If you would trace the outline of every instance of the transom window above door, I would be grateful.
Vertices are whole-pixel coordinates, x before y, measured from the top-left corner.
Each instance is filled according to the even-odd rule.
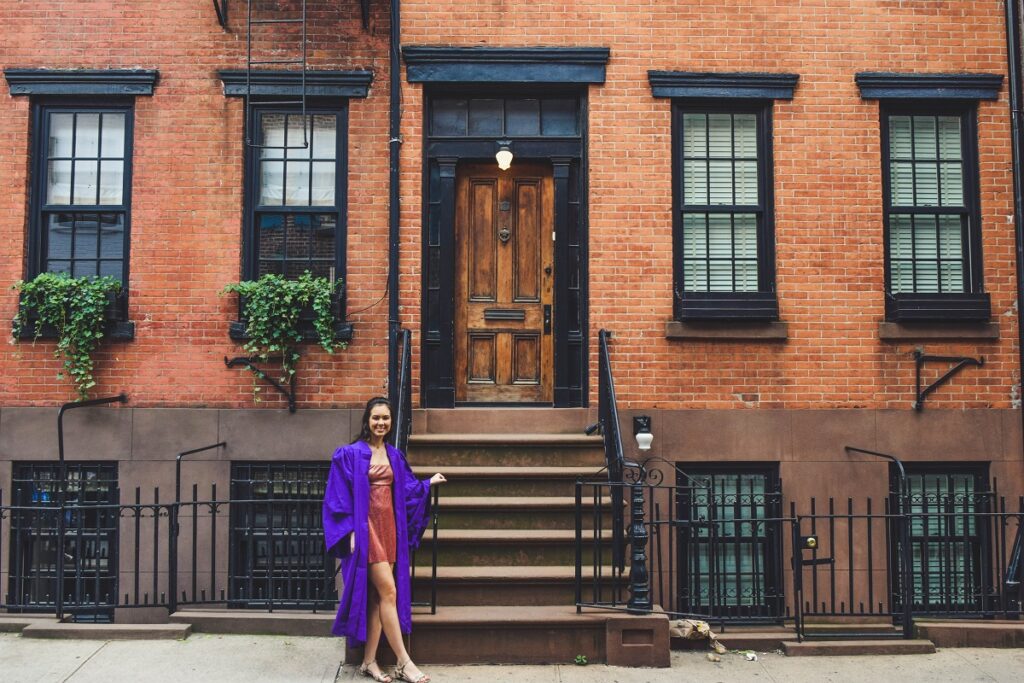
[[[575,137],[581,134],[579,98],[485,98],[452,98],[441,97],[432,99],[429,123],[431,137]]]

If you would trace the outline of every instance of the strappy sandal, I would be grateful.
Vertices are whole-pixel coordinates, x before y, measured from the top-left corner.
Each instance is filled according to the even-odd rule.
[[[378,683],[393,683],[393,678],[379,669],[379,666],[377,672],[373,672],[368,667],[376,662],[372,662],[369,664],[361,665],[358,669],[359,674],[372,679]]]
[[[405,673],[405,667],[413,661],[410,659],[403,664],[395,667],[395,677],[399,680],[408,683],[430,683],[431,679],[429,675],[421,672],[420,676],[416,678],[412,678]]]

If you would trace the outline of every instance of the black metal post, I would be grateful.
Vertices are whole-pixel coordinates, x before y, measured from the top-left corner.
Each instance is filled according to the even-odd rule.
[[[390,16],[389,61],[390,94],[389,109],[389,264],[387,285],[389,298],[388,315],[388,391],[393,406],[397,400],[398,366],[399,307],[400,209],[400,191],[401,110],[400,106],[401,82],[400,47],[401,43],[400,0],[392,0]]]
[[[846,446],[846,452],[859,453],[882,458],[888,460],[896,465],[899,481],[899,490],[895,501],[899,508],[898,513],[900,521],[900,563],[901,567],[900,588],[902,595],[902,613],[901,618],[904,639],[912,639],[913,631],[912,599],[912,582],[911,578],[912,558],[910,543],[910,519],[908,515],[909,501],[909,491],[905,467],[899,458],[890,454]]]
[[[172,614],[177,611],[178,591],[178,540],[180,528],[179,522],[181,499],[181,467],[183,458],[193,454],[226,446],[226,442],[222,442],[182,452],[177,455],[175,466],[175,500],[170,510],[169,572],[168,581],[170,597],[168,603],[168,613]]]
[[[63,588],[65,568],[65,542],[66,522],[65,517],[66,495],[66,468],[64,448],[63,419],[65,412],[72,409],[97,406],[118,402],[125,403],[129,400],[124,392],[116,396],[100,398],[63,404],[59,410],[57,419],[59,462],[58,497],[57,571],[55,597],[56,616],[59,621],[63,619],[64,613]]]
[[[574,554],[575,564],[575,575],[574,588],[576,609],[577,613],[581,613],[582,591],[582,480],[578,478],[575,483],[575,550]]]
[[[652,606],[650,596],[650,588],[647,567],[646,546],[648,539],[648,533],[645,525],[644,512],[644,496],[642,483],[631,484],[631,512],[630,541],[632,549],[630,572],[630,598],[627,604],[628,612],[632,614],[643,614],[650,613]]]

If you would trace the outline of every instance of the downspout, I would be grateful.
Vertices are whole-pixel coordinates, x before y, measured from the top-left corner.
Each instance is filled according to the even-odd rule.
[[[399,172],[401,141],[400,135],[401,115],[400,103],[401,91],[401,81],[400,47],[401,41],[400,0],[391,0],[390,6],[389,69],[390,88],[389,113],[389,148],[390,154],[389,175],[389,265],[387,286],[389,299],[388,312],[388,395],[395,406],[398,399],[398,342],[400,325],[399,314],[399,248],[400,202]]]
[[[1021,59],[1022,55],[1020,18],[1018,0],[1005,0],[1007,32],[1009,92],[1011,116],[1012,157],[1014,208],[1017,321],[1017,327],[1020,380],[1018,399],[1024,398],[1024,327],[1021,323],[1022,309],[1024,305],[1024,178],[1022,178],[1022,158],[1021,103]],[[1022,430],[1024,430],[1024,402],[1022,402],[1021,409]]]

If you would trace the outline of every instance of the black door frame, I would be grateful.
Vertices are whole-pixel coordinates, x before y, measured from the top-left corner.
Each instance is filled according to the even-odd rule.
[[[555,249],[553,406],[558,407],[585,407],[588,401],[587,364],[588,295],[586,138],[587,134],[587,94],[584,86],[571,91],[579,100],[580,133],[574,137],[512,137],[516,161],[548,161],[553,167]],[[426,407],[455,407],[454,351],[456,170],[459,163],[493,162],[497,144],[494,137],[431,137],[429,118],[432,97],[451,94],[451,89],[424,92],[424,120],[422,258],[421,406]],[[513,93],[503,92],[500,96],[536,96],[536,89],[519,89]],[[495,92],[491,86],[471,91],[474,96],[486,96]]]

